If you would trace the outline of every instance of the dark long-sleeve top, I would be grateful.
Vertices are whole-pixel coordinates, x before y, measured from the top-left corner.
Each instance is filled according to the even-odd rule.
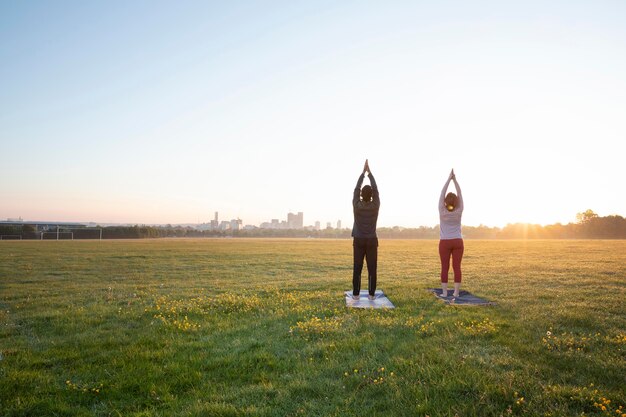
[[[352,231],[352,237],[359,238],[373,238],[377,237],[376,232],[376,226],[380,205],[380,200],[379,193],[375,179],[370,171],[369,179],[372,189],[372,200],[368,202],[361,200],[360,196],[361,188],[364,178],[364,173],[360,175],[358,181],[354,190],[352,203],[354,216],[354,223]]]

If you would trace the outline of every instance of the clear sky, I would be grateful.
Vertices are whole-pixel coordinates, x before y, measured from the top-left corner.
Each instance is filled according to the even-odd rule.
[[[367,157],[382,194],[379,226],[431,226],[438,223],[437,200],[450,169],[454,168],[465,198],[464,224],[498,226],[518,221],[544,224],[574,222],[576,213],[590,208],[600,215],[626,215],[626,198],[623,190],[626,129],[626,1],[604,1],[321,1],[28,1],[0,1],[0,218],[17,217],[33,220],[159,223],[205,222],[218,210],[222,219],[241,218],[246,225],[288,216],[288,212],[304,211],[304,225],[341,219],[344,226],[352,226],[351,194]]]

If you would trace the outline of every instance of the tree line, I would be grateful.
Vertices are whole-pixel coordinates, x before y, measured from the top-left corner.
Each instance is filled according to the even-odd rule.
[[[591,210],[577,214],[577,222],[564,225],[559,223],[545,226],[522,223],[509,224],[502,228],[483,226],[463,226],[463,236],[468,239],[626,239],[626,218],[616,215],[601,217]],[[351,238],[351,229],[324,229],[315,231],[290,229],[286,230],[262,229],[227,231],[199,230],[186,226],[155,226],[135,225],[133,226],[115,226],[101,227],[103,239],[169,238],[214,237],[311,238]],[[380,238],[417,239],[439,239],[439,225],[432,227],[405,228],[396,226],[391,228],[378,228],[377,233]],[[12,237],[20,236],[24,239],[37,239],[41,236],[30,226],[0,226],[0,236]],[[99,239],[99,233],[95,233],[93,228],[73,229],[74,239]],[[57,239],[53,233],[43,236],[48,239]],[[68,239],[69,235],[61,234],[60,239]]]
[[[618,215],[613,215],[601,217],[591,210],[586,210],[585,212],[577,213],[577,222],[564,225],[559,223],[544,226],[540,225],[523,223],[509,224],[501,228],[484,226],[463,226],[463,238],[488,239],[626,239],[626,219]],[[416,229],[388,228],[378,229],[378,236],[388,238],[414,238],[435,239],[439,238],[439,226],[431,227],[421,227]]]

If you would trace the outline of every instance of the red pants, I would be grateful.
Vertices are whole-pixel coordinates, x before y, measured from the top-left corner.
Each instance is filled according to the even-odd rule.
[[[463,239],[452,239],[440,240],[439,245],[439,251],[441,262],[441,283],[448,283],[448,274],[450,266],[450,258],[452,255],[452,262],[454,274],[454,283],[460,283],[462,278],[461,267],[461,263],[464,250],[464,244]]]

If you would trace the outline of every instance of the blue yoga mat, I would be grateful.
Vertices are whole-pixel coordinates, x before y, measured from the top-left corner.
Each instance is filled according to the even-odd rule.
[[[448,297],[441,297],[442,293],[442,288],[431,288],[427,290],[432,292],[436,297],[447,304],[452,305],[471,305],[480,306],[491,305],[495,305],[496,303],[479,297],[472,294],[470,292],[461,290],[459,293],[459,297],[453,297],[451,288],[448,291]]]

